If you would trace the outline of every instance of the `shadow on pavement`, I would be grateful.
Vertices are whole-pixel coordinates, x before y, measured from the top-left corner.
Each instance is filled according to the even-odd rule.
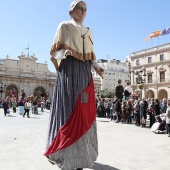
[[[32,119],[41,119],[38,117],[29,117]]]
[[[6,117],[18,117],[16,116],[10,115],[6,115]]]
[[[108,121],[106,120],[107,121],[101,120],[97,120],[97,122],[111,122],[109,119]]]
[[[93,166],[90,168],[88,169],[97,170],[121,170],[116,168],[115,168],[108,165],[105,165],[95,162]]]

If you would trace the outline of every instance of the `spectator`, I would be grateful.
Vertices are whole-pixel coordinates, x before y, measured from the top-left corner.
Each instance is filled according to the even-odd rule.
[[[116,119],[115,123],[119,123],[120,119],[121,109],[121,103],[119,98],[115,105],[115,107]]]
[[[148,108],[148,113],[150,122],[149,127],[151,128],[153,124],[155,119],[154,116],[154,108],[155,102],[154,104],[154,99],[151,99],[151,102]]]
[[[121,110],[121,118],[122,124],[125,123],[126,119],[126,101],[122,101]]]
[[[146,100],[144,97],[143,99],[140,103],[140,119],[142,119],[142,117],[145,121],[146,123],[147,113],[148,105]],[[146,127],[146,124],[142,124],[142,127]]]
[[[163,98],[162,102],[160,104],[160,110],[161,108],[160,112],[162,113],[166,113],[167,105],[167,99],[165,98]]]
[[[26,101],[25,104],[25,111],[23,115],[24,118],[26,113],[27,113],[27,118],[30,118],[29,113],[30,109],[32,105],[30,99],[30,97],[28,96]]]
[[[11,97],[7,96],[3,104],[4,114],[5,117],[6,115],[6,114],[10,113],[10,98]]]
[[[166,124],[168,128],[168,137],[170,137],[170,99],[168,99],[168,107],[166,111]]]
[[[16,113],[16,109],[17,105],[16,98],[13,98],[12,104],[13,112],[14,113]]]
[[[136,126],[140,126],[140,109],[139,100],[135,100],[134,107],[134,114],[135,122]]]
[[[132,123],[131,116],[132,108],[132,104],[130,100],[128,100],[126,107],[126,114],[127,120],[127,124],[131,124]]]

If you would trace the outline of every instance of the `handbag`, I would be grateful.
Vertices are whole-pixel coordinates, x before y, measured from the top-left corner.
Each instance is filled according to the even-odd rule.
[[[7,113],[9,114],[10,113],[10,109],[7,109]]]
[[[140,121],[141,126],[142,125],[146,125],[146,121],[143,116],[141,120]]]

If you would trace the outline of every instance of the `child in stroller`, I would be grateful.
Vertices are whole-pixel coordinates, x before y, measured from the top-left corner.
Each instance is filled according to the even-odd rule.
[[[32,114],[38,114],[38,106],[36,101],[34,101],[32,107]]]
[[[166,133],[167,135],[166,121],[166,117],[164,112],[163,114],[161,114],[157,116],[155,116],[155,118],[156,122],[152,125],[151,130],[152,132],[159,133]]]

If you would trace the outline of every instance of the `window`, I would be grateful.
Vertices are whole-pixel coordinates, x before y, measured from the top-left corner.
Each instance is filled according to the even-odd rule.
[[[164,54],[161,54],[160,57],[160,61],[164,60]]]
[[[160,82],[165,82],[165,72],[163,71],[161,72],[160,73]]]
[[[150,72],[147,77],[148,77],[148,83],[152,83],[152,74]]]
[[[139,65],[139,59],[136,60],[136,65]]]
[[[150,57],[148,57],[148,63],[151,63],[152,62],[152,58]]]

